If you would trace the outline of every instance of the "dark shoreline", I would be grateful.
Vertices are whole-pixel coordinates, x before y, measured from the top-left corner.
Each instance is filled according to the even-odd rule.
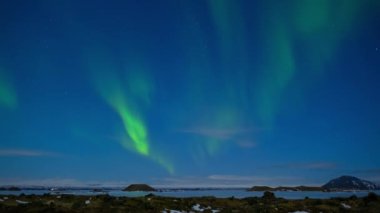
[[[164,188],[156,188],[152,191],[160,192],[181,191],[209,191],[213,190],[217,191],[222,190],[240,190],[256,192],[263,192],[267,191],[278,192],[285,192],[283,191],[292,192],[352,192],[363,192],[380,191],[379,189],[361,189],[363,190],[357,189],[325,189],[318,187],[301,186],[293,187],[282,186],[276,187],[259,186],[255,186],[251,188],[243,187],[227,187],[223,188],[219,187],[186,187],[170,188],[172,187]],[[33,191],[44,190],[53,192],[58,191],[82,190],[93,191],[101,190],[106,191],[116,190],[125,191],[123,187],[0,187],[0,191],[21,191],[28,190]],[[131,191],[146,191],[144,190],[128,190]]]
[[[272,192],[265,192],[262,197],[251,197],[238,199],[233,197],[228,198],[200,197],[181,198],[156,196],[152,194],[142,197],[115,197],[107,195],[84,196],[76,195],[52,195],[48,194],[40,195],[0,195],[0,212],[111,212],[162,212],[168,210],[186,211],[187,212],[201,209],[205,212],[279,212],[292,212],[296,211],[317,212],[340,212],[344,211],[363,212],[377,212],[380,208],[380,199],[375,193],[369,193],[366,197],[360,198],[353,196],[346,198],[314,199],[308,198],[295,200],[291,200],[280,198],[276,198]]]

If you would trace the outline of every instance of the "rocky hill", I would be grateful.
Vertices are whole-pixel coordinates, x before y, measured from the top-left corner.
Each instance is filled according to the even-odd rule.
[[[380,186],[373,183],[369,181],[364,180],[351,176],[341,176],[341,177],[331,180],[327,183],[320,187],[318,186],[281,186],[277,187],[259,186],[255,186],[247,190],[250,191],[330,191],[363,190],[380,190]]]
[[[125,191],[155,191],[157,190],[152,187],[146,184],[132,184],[130,185],[124,189],[122,190]]]
[[[351,176],[342,176],[337,178],[330,181],[321,187],[323,188],[331,191],[350,190],[375,190],[380,189],[377,185],[369,181],[364,180]]]

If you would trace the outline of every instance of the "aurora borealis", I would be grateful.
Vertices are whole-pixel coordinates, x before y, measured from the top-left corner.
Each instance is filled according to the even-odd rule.
[[[3,71],[1,72],[0,73],[0,105],[2,105],[4,107],[12,108],[16,106],[17,102],[17,97],[15,93],[14,89],[9,80],[5,75],[5,72]]]
[[[243,184],[238,180],[253,184],[258,180],[271,184],[287,181],[291,183],[318,183],[335,176],[345,174],[360,175],[365,178],[380,182],[380,161],[377,153],[380,148],[380,88],[378,84],[380,77],[380,31],[379,0],[325,0],[257,1],[232,0],[98,1],[20,1],[0,2],[0,166],[0,182],[45,179],[74,179],[84,181],[144,181],[156,184],[191,183]]]

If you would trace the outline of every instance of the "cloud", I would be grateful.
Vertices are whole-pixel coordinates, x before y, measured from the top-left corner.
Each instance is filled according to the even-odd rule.
[[[178,131],[185,133],[194,134],[206,137],[209,137],[222,140],[227,140],[233,138],[234,136],[252,133],[256,130],[252,128],[220,128],[200,127],[194,127],[192,128],[182,129]]]
[[[253,141],[245,140],[241,140],[243,141],[237,141],[237,145],[242,148],[253,148],[257,146],[257,143]]]
[[[51,187],[67,187],[65,186],[76,187],[82,186],[86,185],[82,182],[78,180],[74,179],[64,179],[56,178],[54,179],[48,179],[28,180],[20,180],[16,179],[2,180],[1,181],[3,185],[7,185],[26,186],[32,186]]]
[[[345,173],[352,174],[355,176],[359,176],[357,177],[362,178],[376,183],[380,185],[380,168],[369,168],[367,169],[360,169],[348,171]]]
[[[271,177],[265,176],[249,176],[229,175],[211,175],[207,178],[211,180],[226,182],[227,183],[245,183],[253,185],[266,185],[287,184],[298,184],[302,179],[298,177],[288,176],[279,176],[275,177],[269,176]]]
[[[191,134],[211,139],[214,141],[223,142],[232,142],[241,148],[249,149],[257,146],[257,142],[253,139],[256,132],[262,130],[255,128],[244,128],[240,127],[236,128],[219,128],[207,127],[201,126],[203,127],[195,127],[184,129],[177,130],[182,133]]]
[[[121,188],[127,186],[133,182],[119,181],[94,181],[96,180],[84,181],[80,180],[71,178],[46,178],[44,179],[32,179],[28,180],[22,179],[0,179],[0,182],[2,186],[22,186],[55,187],[90,187],[88,188],[95,187],[93,188],[100,187],[104,187]]]
[[[307,164],[303,165],[303,168],[310,169],[333,169],[337,167],[335,163],[310,163],[312,164]]]
[[[251,180],[258,178],[254,176],[245,176],[229,175],[211,175],[207,177],[209,178],[208,179],[212,180],[216,180],[231,181],[253,181]]]
[[[200,187],[207,188],[211,187],[220,188],[248,188],[257,185],[278,186],[283,185],[287,186],[306,185],[320,185],[320,183],[313,182],[313,180],[303,178],[296,176],[254,176],[256,175],[249,176],[245,176],[225,174],[215,174],[207,176],[180,176],[161,178],[153,178],[144,182],[157,188],[196,188]],[[9,186],[13,185],[18,186],[28,186],[51,187],[85,187],[94,188],[103,187],[122,188],[138,181],[104,181],[88,180],[84,181],[70,178],[56,178],[34,179],[27,180],[23,179],[7,179],[1,178],[0,182],[2,186]]]
[[[310,169],[323,170],[330,169],[334,169],[338,166],[334,163],[326,162],[315,162],[313,163],[295,163],[283,164],[273,165],[272,168],[287,169]]]
[[[39,151],[35,150],[31,150],[15,149],[0,149],[0,158],[1,156],[4,157],[54,157],[59,156],[58,154],[50,152]]]
[[[215,187],[230,188],[237,187],[246,188],[251,187],[257,185],[262,185],[275,186],[284,185],[291,186],[304,184],[311,185],[315,185],[315,183],[310,180],[294,176],[279,176],[275,177],[269,176],[250,176],[228,175],[215,174],[205,177],[193,176],[177,177],[173,177],[161,179],[157,179],[153,185],[157,187],[169,187],[173,188],[180,187],[192,188],[201,187]]]
[[[369,169],[361,169],[352,171],[352,173],[359,174],[372,175],[376,174],[374,175],[380,175],[380,168],[373,168]]]

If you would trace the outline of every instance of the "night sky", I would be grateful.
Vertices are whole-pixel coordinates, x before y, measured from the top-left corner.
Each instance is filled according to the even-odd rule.
[[[380,182],[380,0],[291,0],[287,1],[265,0],[179,0],[75,1],[66,0],[26,1],[0,1],[0,184],[62,184],[75,185],[101,183],[106,185],[143,182],[155,185],[186,186],[231,186],[319,184],[341,175],[349,175]]]

